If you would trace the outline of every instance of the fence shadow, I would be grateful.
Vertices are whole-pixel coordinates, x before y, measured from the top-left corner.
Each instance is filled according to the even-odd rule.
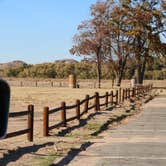
[[[8,163],[16,161],[25,154],[37,152],[40,148],[42,148],[46,146],[51,146],[55,143],[51,142],[49,142],[47,143],[38,145],[34,145],[26,147],[19,147],[18,149],[14,150],[10,150],[9,153],[5,154],[4,154],[3,158],[0,159],[0,166],[6,166]]]
[[[88,142],[83,143],[80,147],[81,148],[76,149],[72,148],[65,157],[60,160],[57,164],[52,164],[49,166],[60,166],[67,165],[82,151],[84,151],[94,143],[88,141]]]
[[[78,125],[70,126],[66,126],[68,127],[64,129],[59,132],[56,136],[64,136],[72,131],[76,129],[78,129],[86,125],[87,124],[87,120],[88,121],[94,117],[94,116],[102,114],[102,112],[97,112],[93,113],[89,115],[88,116],[86,119],[80,119],[80,121]]]
[[[100,111],[101,112],[96,112],[89,115],[88,116],[86,119],[81,119],[79,123],[79,125],[71,126],[70,128],[70,126],[65,129],[61,130],[56,136],[64,136],[72,131],[76,129],[78,129],[86,125],[89,120],[93,118],[93,117],[97,115],[104,114],[104,112]],[[111,110],[115,107],[110,106],[112,107],[107,108],[106,111],[113,111]]]
[[[92,136],[96,136],[103,132],[103,131],[107,130],[109,125],[115,122],[118,122],[124,119],[125,118],[127,117],[125,115],[121,115],[123,116],[118,117],[115,119],[110,119],[105,122],[107,123],[105,123],[99,128],[100,129],[91,134]]]

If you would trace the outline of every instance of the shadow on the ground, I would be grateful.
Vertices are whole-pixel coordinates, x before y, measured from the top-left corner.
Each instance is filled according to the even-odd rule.
[[[38,145],[34,145],[26,147],[19,147],[18,149],[14,150],[9,150],[7,154],[4,154],[3,158],[0,159],[0,166],[6,166],[8,163],[13,162],[17,160],[25,154],[32,153],[36,152],[37,151],[41,148],[45,147],[46,146],[51,146],[55,143],[51,142],[49,142],[47,143]]]
[[[69,164],[81,151],[84,151],[94,143],[88,141],[88,142],[83,143],[79,149],[76,149],[72,148],[65,157],[60,160],[57,164],[52,164],[49,166],[61,166]]]
[[[108,129],[109,125],[115,122],[119,122],[125,118],[126,118],[126,115],[122,115],[120,116],[115,119],[110,119],[105,122],[99,129],[100,130],[98,130],[91,134],[92,136],[96,136]]]
[[[94,116],[98,115],[105,114],[105,112],[100,111],[98,112],[92,113],[89,115],[88,116],[86,119],[81,119],[79,123],[79,125],[69,126],[66,128],[62,130],[57,134],[55,135],[58,136],[64,136],[74,130],[82,127],[86,125],[88,121],[94,117]],[[106,111],[112,111],[113,107],[108,107]]]

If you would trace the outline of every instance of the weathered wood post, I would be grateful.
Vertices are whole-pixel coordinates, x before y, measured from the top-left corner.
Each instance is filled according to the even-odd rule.
[[[109,96],[108,92],[106,92],[105,97],[105,104],[107,108],[108,106],[108,94]]]
[[[132,91],[132,97],[135,97],[135,88],[133,86]]]
[[[38,81],[36,80],[35,85],[37,88],[38,84]]]
[[[125,100],[127,100],[128,96],[128,89],[126,87],[125,92]]]
[[[86,95],[85,98],[86,102],[85,100],[84,110],[87,114],[88,113],[88,109],[89,101],[89,95]]]
[[[118,90],[116,90],[116,105],[118,105]]]
[[[128,89],[128,97],[130,100],[130,95],[131,91],[129,87]]]
[[[34,106],[32,105],[28,105],[28,128],[29,130],[27,134],[28,141],[32,142],[33,140],[33,136],[34,122],[33,124],[34,120]]]
[[[122,91],[120,87],[119,89],[119,103],[121,103],[121,97],[122,99],[121,91]]]
[[[80,121],[80,100],[77,99],[76,102],[76,116],[78,121]]]
[[[65,102],[61,102],[61,108],[62,106],[61,115],[61,119],[63,123],[63,125],[61,126],[66,127],[67,124],[66,119],[66,103]]]
[[[99,112],[100,110],[100,99],[98,91],[97,93],[97,106]]]
[[[124,102],[125,98],[125,89],[123,89],[122,94],[122,102]]]
[[[73,75],[69,75],[69,88],[76,88],[76,76],[72,74]]]
[[[95,106],[94,111],[96,112],[100,110],[100,107],[99,104],[100,106],[99,101],[99,93],[97,92],[95,92],[94,104]]]
[[[54,82],[52,80],[51,82],[51,87],[53,87],[54,86]]]
[[[110,104],[113,105],[113,91],[111,91],[110,98]]]
[[[49,130],[48,131],[49,125],[49,107],[44,107],[43,112],[43,136],[48,136]]]

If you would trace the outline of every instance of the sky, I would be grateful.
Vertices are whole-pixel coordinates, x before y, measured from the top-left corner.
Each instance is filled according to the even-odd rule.
[[[75,58],[73,59],[79,60],[80,58],[69,54],[69,50],[72,46],[72,40],[73,36],[77,33],[77,26],[83,21],[90,17],[90,6],[96,2],[96,0],[0,0],[0,63],[9,62],[15,60],[21,60],[27,63],[33,64],[47,62],[52,62],[58,59]]]

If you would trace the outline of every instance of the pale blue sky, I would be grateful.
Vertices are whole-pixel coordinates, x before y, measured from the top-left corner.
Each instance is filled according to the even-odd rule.
[[[90,15],[90,6],[96,2],[96,0],[0,0],[0,63],[7,62],[15,60],[22,60],[28,63],[36,63],[49,62],[53,61],[57,59],[70,58],[77,58],[70,55],[69,50],[72,45],[72,39],[73,35],[77,32],[77,27],[83,20],[87,19]]]

